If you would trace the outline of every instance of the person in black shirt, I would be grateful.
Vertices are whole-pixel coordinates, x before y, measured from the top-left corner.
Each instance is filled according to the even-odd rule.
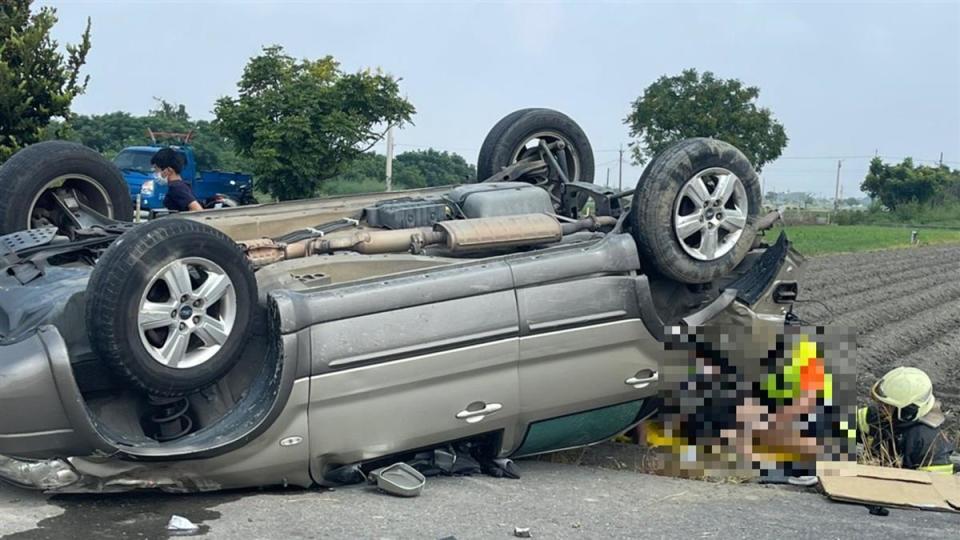
[[[168,185],[168,190],[164,200],[164,206],[171,211],[197,211],[202,210],[202,206],[197,201],[190,186],[180,177],[184,164],[182,156],[173,149],[168,147],[160,150],[151,158],[151,162],[157,183]]]

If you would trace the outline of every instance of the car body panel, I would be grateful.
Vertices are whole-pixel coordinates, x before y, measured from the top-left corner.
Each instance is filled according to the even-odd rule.
[[[326,373],[313,378],[310,419],[311,451],[311,469],[318,483],[331,466],[357,462],[490,432],[500,432],[505,445],[512,445],[517,435],[517,411],[519,407],[519,392],[516,366],[517,339],[510,338],[347,370]],[[475,421],[457,416],[476,402],[476,408],[495,406],[499,409]]]
[[[265,431],[242,446],[228,453],[206,459],[181,459],[169,461],[135,461],[127,459],[84,457],[71,458],[70,463],[81,476],[81,481],[58,492],[107,492],[149,488],[173,492],[209,491],[263,485],[289,485],[308,487],[313,484],[306,465],[309,459],[308,426],[307,418],[311,383],[307,377],[295,382],[282,412]]]
[[[663,351],[662,345],[648,338],[641,322],[637,319],[625,320],[524,338],[520,342],[520,364],[521,420],[526,424],[648,397],[656,393],[657,384],[646,384],[638,388],[624,382],[640,372],[648,371],[648,376],[654,376],[658,369],[658,360]]]
[[[59,391],[53,371],[53,361],[41,336],[41,332],[37,332],[28,338],[3,348],[4,362],[0,363],[0,381],[2,385],[0,392],[0,411],[6,412],[0,416],[0,445],[5,453],[26,457],[47,457],[51,451],[68,455],[89,453],[93,450],[76,432],[66,410],[69,405],[63,402],[66,392]],[[45,332],[56,332],[50,326]]]
[[[0,346],[0,444],[0,454],[31,458],[108,453],[112,448],[98,434],[86,410],[82,396],[73,376],[67,346],[54,326],[46,325],[41,327],[31,336],[10,345]]]

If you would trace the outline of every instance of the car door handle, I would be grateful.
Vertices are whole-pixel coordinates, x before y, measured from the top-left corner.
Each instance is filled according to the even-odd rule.
[[[649,370],[643,370],[632,377],[625,379],[625,384],[632,386],[637,389],[642,389],[659,380],[659,376],[658,372]],[[642,377],[637,377],[641,375],[647,375]]]
[[[483,420],[487,415],[492,414],[502,409],[502,404],[498,403],[490,403],[488,404],[481,402],[470,403],[467,408],[457,413],[455,418],[460,419],[472,424]],[[483,408],[475,408],[479,406]]]

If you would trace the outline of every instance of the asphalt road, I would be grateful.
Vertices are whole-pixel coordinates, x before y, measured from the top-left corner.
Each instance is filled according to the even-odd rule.
[[[202,495],[138,494],[50,498],[4,486],[0,487],[0,534],[5,539],[168,538],[164,527],[172,514],[180,514],[203,526],[201,538],[428,538],[513,538],[514,527],[529,527],[533,538],[938,538],[955,538],[960,526],[958,515],[892,509],[887,517],[871,516],[864,507],[830,502],[820,494],[791,487],[713,483],[652,476],[625,470],[537,461],[520,462],[523,477],[519,481],[486,477],[431,478],[419,499],[400,499],[362,487],[316,490],[249,491]]]

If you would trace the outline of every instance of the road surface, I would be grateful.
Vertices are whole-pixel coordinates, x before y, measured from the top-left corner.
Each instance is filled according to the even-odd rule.
[[[514,527],[529,527],[533,538],[882,538],[951,538],[960,530],[960,515],[892,509],[887,517],[872,516],[863,506],[834,503],[815,492],[791,487],[705,482],[662,477],[603,467],[523,460],[520,481],[486,477],[430,478],[421,498],[400,499],[363,487],[317,490],[248,491],[184,496],[149,494],[50,498],[4,486],[0,488],[0,534],[5,539],[167,538],[164,528],[172,513],[184,516],[203,526],[202,538],[373,538],[482,539],[513,538]],[[593,461],[605,459],[600,449]]]

